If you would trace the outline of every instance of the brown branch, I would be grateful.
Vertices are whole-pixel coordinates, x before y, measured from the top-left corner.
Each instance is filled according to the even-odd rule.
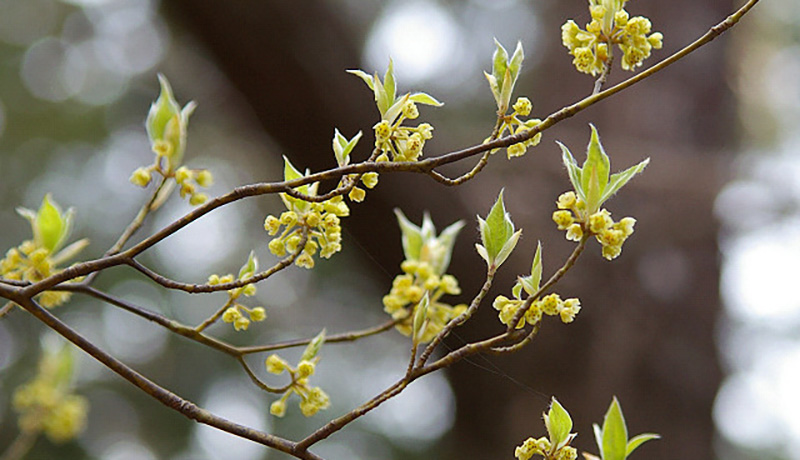
[[[363,330],[350,332],[327,336],[324,343],[351,342],[363,338],[381,333],[390,329],[402,320],[391,320],[377,326]],[[237,348],[238,352],[243,355],[289,348],[304,346],[309,344],[314,338],[308,338],[304,339],[298,339],[271,344],[258,346],[242,347]]]
[[[469,307],[460,315],[448,323],[444,327],[434,338],[428,345],[420,356],[417,367],[424,365],[435,349],[450,333],[454,328],[464,323],[471,318],[490,289],[492,284],[496,269],[489,269],[486,276],[486,279],[481,289],[471,302]]]
[[[296,443],[281,437],[266,433],[231,421],[210,412],[160,386],[135,370],[110,355],[85,338],[32,300],[18,294],[12,300],[20,305],[45,324],[120,376],[167,407],[178,412],[188,418],[213,427],[236,436],[244,438],[291,455],[304,460],[324,460],[318,455],[308,452],[306,448],[299,449]]]
[[[291,383],[288,384],[282,387],[272,387],[262,382],[255,374],[247,363],[243,356],[239,356],[237,360],[242,366],[247,374],[256,386],[267,392],[280,394],[285,392],[291,387]]]

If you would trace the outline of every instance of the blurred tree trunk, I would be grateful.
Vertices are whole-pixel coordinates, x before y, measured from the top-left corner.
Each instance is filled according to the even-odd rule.
[[[390,208],[409,202],[413,216],[426,206],[441,224],[485,211],[475,203],[488,203],[486,183],[528,192],[509,195],[508,204],[519,227],[525,228],[524,249],[532,252],[536,239],[545,241],[545,269],[552,272],[572,248],[548,220],[556,196],[567,189],[566,177],[551,144],[554,138],[564,141],[580,159],[589,136],[588,121],[598,125],[615,171],[652,156],[650,168],[608,206],[617,219],[629,214],[638,218],[636,232],[613,265],[599,257],[599,246],[591,244],[575,270],[557,289],[564,297],[581,297],[585,311],[568,327],[549,320],[532,346],[510,358],[494,357],[456,366],[449,372],[457,395],[457,423],[439,458],[511,458],[513,447],[527,437],[544,435],[540,414],[555,393],[575,417],[579,448],[596,451],[589,424],[599,422],[613,394],[621,398],[631,432],[657,431],[665,438],[646,447],[640,459],[713,458],[711,407],[720,378],[713,333],[720,304],[718,292],[717,225],[711,213],[719,182],[715,169],[728,145],[733,123],[732,102],[723,77],[726,39],[722,39],[654,78],[592,109],[548,134],[535,159],[526,158],[527,172],[502,160],[458,196],[426,179],[407,176],[381,178],[381,187],[369,194],[368,204],[377,211],[366,219],[356,208],[348,229],[369,254],[380,254],[379,262],[392,274],[400,257],[400,245],[386,245],[386,235],[397,235]],[[369,141],[376,113],[365,101],[363,84],[342,71],[358,66],[363,31],[322,2],[259,1],[178,0],[164,3],[170,15],[202,42],[254,109],[265,130],[291,155],[296,165],[318,170],[332,164],[330,141],[334,125],[349,137],[361,128]],[[670,2],[630,2],[631,15],[647,15],[665,36],[665,49],[657,52],[651,62],[688,43],[731,11],[729,1],[678,0]],[[531,88],[539,116],[591,91],[592,79],[576,72],[555,37],[541,62],[517,87]],[[542,24],[561,24],[568,16],[585,23],[585,0],[541,2]],[[489,300],[474,325],[458,333],[466,339],[484,337],[499,329]],[[494,293],[508,293],[515,273],[524,273],[531,261],[519,256],[496,283]],[[482,281],[480,270],[459,276],[467,294]],[[471,244],[463,243],[454,260],[474,260]],[[518,382],[485,370],[497,366]],[[611,82],[626,77],[617,66]]]

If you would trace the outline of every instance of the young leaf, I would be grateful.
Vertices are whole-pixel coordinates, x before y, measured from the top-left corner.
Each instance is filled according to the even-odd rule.
[[[380,113],[384,115],[389,107],[395,102],[393,98],[390,100],[388,95],[384,86],[376,74],[373,79],[375,100]]]
[[[621,408],[615,396],[605,416],[602,429],[602,444],[601,451],[603,460],[624,460],[626,456],[628,439],[627,429]]]
[[[600,205],[600,200],[605,190],[609,180],[610,168],[610,161],[601,144],[599,138],[596,128],[590,124],[592,133],[591,134],[590,142],[587,148],[587,158],[582,167],[581,180],[581,185],[586,197],[586,201],[587,213],[591,215],[596,212]]]
[[[521,234],[521,231],[514,232],[514,225],[505,209],[503,201],[503,191],[501,190],[495,203],[487,216],[485,222],[482,218],[478,217],[483,252],[479,247],[479,253],[486,252],[485,258],[490,267],[498,268],[514,248]]]
[[[448,268],[452,254],[456,237],[465,224],[464,221],[457,221],[444,229],[437,238],[439,244],[443,247],[442,256],[433,267],[437,274],[444,274]]]
[[[518,41],[514,52],[510,60],[508,65],[508,69],[511,74],[512,84],[512,90],[518,78],[522,63],[524,58],[524,54],[521,42]]]
[[[421,92],[417,92],[409,95],[409,100],[417,103],[439,107],[444,105],[444,103],[439,101],[435,98],[427,93]]]
[[[642,172],[649,163],[649,157],[638,164],[621,172],[614,174],[612,174],[604,192],[600,200],[601,204],[609,199],[638,173]]]
[[[497,79],[492,75],[486,72],[483,72],[486,78],[489,83],[492,93],[497,105],[500,106],[500,88]]]
[[[421,250],[423,243],[423,241],[421,229],[409,221],[399,208],[395,208],[394,211],[397,217],[402,236],[402,245],[406,261],[407,260],[419,260]]]
[[[650,440],[660,439],[660,435],[653,433],[646,433],[635,436],[628,441],[626,451],[626,457],[630,455],[634,450],[644,443]]]
[[[404,105],[408,102],[410,96],[407,92],[405,95],[398,99],[389,107],[387,103],[387,110],[381,110],[382,115],[382,119],[392,124],[401,113]]]
[[[521,235],[522,230],[516,230],[509,238],[496,256],[494,266],[499,267],[505,261],[514,249]]]
[[[324,328],[307,346],[304,351],[299,361],[307,360],[305,361],[311,361],[316,357],[325,341],[326,335],[326,331]]]
[[[418,343],[423,334],[428,322],[428,312],[430,301],[428,293],[427,291],[415,308],[413,320],[413,337],[414,343]]]
[[[369,74],[361,70],[357,69],[350,69],[345,71],[356,76],[357,76],[363,80],[368,86],[370,90],[374,90],[373,77]]]
[[[254,254],[254,251],[251,250],[247,262],[241,267],[238,275],[238,279],[243,279],[248,278],[253,276],[257,270],[258,266],[258,261]]]
[[[581,200],[586,201],[586,197],[582,185],[582,171],[568,148],[560,142],[556,141],[562,151],[562,161],[567,169],[570,180],[576,193]]]
[[[573,423],[569,414],[557,400],[553,397],[551,403],[550,410],[544,416],[545,423],[552,447],[550,451],[554,452],[563,447],[569,440],[569,434],[572,429]]]
[[[67,226],[60,209],[57,204],[51,202],[51,195],[47,194],[44,198],[35,220],[35,234],[41,245],[52,253],[56,251],[67,235],[66,234]]]
[[[494,40],[496,48],[493,54],[493,64],[492,75],[496,81],[503,81],[508,65],[508,54],[506,50],[499,42],[496,38]]]
[[[384,89],[386,93],[387,99],[393,103],[396,98],[396,81],[393,68],[393,61],[390,57],[387,70],[384,76]]]
[[[535,290],[539,290],[542,276],[542,257],[541,252],[542,248],[541,243],[539,240],[532,265],[531,274],[531,283]]]

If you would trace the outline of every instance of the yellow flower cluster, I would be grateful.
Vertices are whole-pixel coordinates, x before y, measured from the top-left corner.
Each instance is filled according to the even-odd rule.
[[[377,173],[371,172],[361,175],[360,180],[366,188],[371,189],[377,185],[379,178]],[[354,202],[362,202],[366,196],[366,191],[356,186],[353,186],[348,195],[349,199]],[[353,183],[357,180],[358,175],[350,175],[342,178],[337,188],[346,186]],[[385,158],[381,158],[380,161],[386,161]]]
[[[141,167],[135,170],[131,175],[130,182],[140,187],[146,187],[151,181],[153,171],[168,178],[173,177],[178,185],[181,198],[189,197],[189,203],[194,206],[202,204],[208,200],[208,196],[204,193],[198,192],[197,187],[207,188],[213,184],[213,176],[211,172],[205,169],[192,169],[182,166],[173,172],[161,169],[160,161],[147,167]]]
[[[405,119],[416,119],[419,114],[416,104],[412,101],[408,101],[403,107],[401,114],[393,124],[385,119],[374,125],[375,139],[375,146],[382,152],[376,161],[417,161],[422,154],[425,142],[433,137],[433,127],[427,123],[422,123],[416,127],[400,126]]]
[[[515,457],[519,460],[529,460],[535,455],[539,455],[549,460],[577,460],[577,449],[568,445],[563,446],[554,453],[550,454],[551,444],[547,437],[543,437],[536,439],[530,437],[515,449]]]
[[[71,393],[68,382],[71,371],[71,358],[63,353],[45,353],[39,364],[39,371],[35,378],[16,389],[13,395],[12,405],[19,414],[19,426],[22,431],[28,433],[44,432],[52,442],[63,442],[73,438],[82,431],[85,426],[88,404],[85,398]],[[62,362],[63,359],[70,359],[69,363]]]
[[[272,236],[279,235],[268,244],[270,252],[279,257],[296,252],[303,240],[303,235],[306,231],[308,236],[305,246],[295,262],[298,266],[310,269],[314,267],[314,256],[318,249],[320,257],[329,258],[341,249],[341,226],[340,217],[349,216],[349,208],[340,195],[320,203],[307,202],[309,209],[303,212],[289,211],[283,212],[278,219],[270,214],[265,220],[264,229]]]
[[[507,130],[510,134],[518,134],[530,130],[541,123],[541,119],[535,119],[523,120],[519,118],[530,115],[533,105],[531,101],[526,97],[519,97],[512,107],[514,112],[509,115],[503,117],[503,121],[497,137],[502,137]],[[542,137],[542,133],[538,133],[524,142],[513,144],[507,148],[507,154],[508,158],[518,157],[524,155],[528,147],[532,147],[538,145]]]
[[[594,76],[603,71],[603,67],[613,54],[613,45],[617,45],[624,54],[620,64],[624,70],[633,70],[649,57],[652,49],[658,49],[662,47],[663,36],[660,32],[651,33],[652,26],[650,20],[641,16],[631,18],[624,8],[625,0],[588,0],[592,19],[583,30],[572,20],[568,20],[562,27],[562,41],[573,57],[573,63],[577,70]]]
[[[428,342],[434,338],[448,322],[460,315],[466,310],[467,306],[463,304],[453,306],[438,301],[444,294],[457,295],[461,292],[457,279],[449,274],[438,275],[429,263],[420,261],[406,260],[401,265],[401,269],[406,273],[397,276],[394,280],[390,293],[383,297],[384,310],[396,320],[402,320],[396,327],[398,331],[407,336],[411,336],[413,332],[412,313],[417,305],[423,298],[426,292],[429,293],[430,302],[427,312],[427,324],[422,335],[418,338],[419,342]]]
[[[535,325],[541,321],[543,315],[554,316],[560,316],[562,323],[571,323],[579,312],[581,308],[579,299],[573,298],[562,300],[558,294],[554,293],[533,301],[523,317],[516,326],[518,329],[523,327],[526,322],[531,325]],[[493,303],[493,307],[499,311],[499,318],[502,323],[506,325],[510,325],[514,317],[525,302],[522,298],[510,299],[502,295],[496,297]]]
[[[270,413],[278,417],[284,416],[286,411],[286,402],[293,393],[298,395],[301,399],[299,407],[303,415],[307,417],[315,415],[318,411],[326,409],[330,406],[330,398],[321,388],[309,385],[309,378],[315,371],[315,367],[319,357],[308,360],[302,358],[296,367],[292,367],[282,358],[275,354],[271,354],[265,361],[267,372],[278,375],[287,371],[291,378],[291,382],[288,389],[284,392],[281,398],[271,404]]]
[[[5,257],[0,260],[0,277],[8,280],[38,282],[60,271],[56,268],[54,259],[46,248],[37,246],[32,240],[26,240],[16,248],[8,250]],[[40,304],[47,308],[57,307],[67,302],[71,296],[71,292],[61,291],[46,291],[36,297]]]
[[[233,324],[235,331],[247,330],[251,322],[259,322],[264,320],[267,316],[263,307],[256,307],[250,308],[237,302],[237,299],[243,295],[249,297],[256,295],[257,289],[254,284],[249,284],[239,288],[228,290],[229,299],[226,304],[228,307],[223,313],[222,318],[225,323]],[[208,284],[214,285],[233,282],[235,278],[231,274],[221,277],[215,274],[209,277]]]
[[[566,239],[573,241],[580,241],[586,231],[602,245],[602,255],[610,261],[619,256],[622,250],[622,246],[629,236],[633,233],[636,220],[631,217],[626,217],[617,222],[612,219],[610,212],[605,209],[601,209],[597,212],[589,216],[586,215],[584,202],[577,197],[574,192],[570,191],[561,195],[557,202],[558,211],[553,212],[552,218],[560,230],[566,230]]]

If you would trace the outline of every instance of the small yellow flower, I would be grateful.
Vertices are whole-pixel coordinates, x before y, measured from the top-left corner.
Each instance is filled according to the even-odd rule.
[[[365,174],[361,176],[361,180],[365,187],[372,189],[377,185],[378,181],[378,173],[370,172]]]
[[[574,223],[567,228],[566,239],[572,241],[579,242],[583,237],[583,230],[579,223]]]
[[[530,100],[526,97],[519,97],[512,107],[516,113],[522,116],[527,116],[531,113],[532,109],[532,104]]]
[[[284,399],[280,399],[273,402],[270,406],[270,413],[277,417],[284,417],[286,410],[286,402]]]
[[[146,187],[150,183],[151,179],[151,174],[148,168],[138,168],[131,174],[130,182],[140,187]]]
[[[252,309],[251,309],[249,313],[250,319],[255,322],[259,322],[265,320],[267,315],[264,308],[262,307],[256,307]]]
[[[284,372],[288,367],[288,363],[276,354],[272,354],[266,359],[265,363],[267,372],[278,375]]]

